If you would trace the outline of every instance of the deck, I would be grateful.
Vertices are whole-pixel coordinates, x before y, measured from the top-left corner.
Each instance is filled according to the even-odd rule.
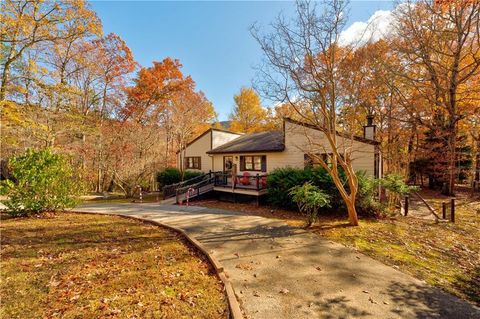
[[[221,192],[234,193],[246,195],[259,196],[263,195],[267,193],[267,189],[263,189],[257,190],[256,187],[238,187],[238,184],[234,189],[230,183],[230,185],[226,184],[228,185],[214,186],[213,190]]]

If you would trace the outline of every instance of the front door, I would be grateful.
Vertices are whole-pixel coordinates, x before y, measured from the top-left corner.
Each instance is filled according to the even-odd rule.
[[[231,181],[231,175],[233,167],[233,156],[224,156],[223,159],[223,163],[224,163],[223,167],[224,177],[224,183],[227,184],[228,184],[229,181]]]

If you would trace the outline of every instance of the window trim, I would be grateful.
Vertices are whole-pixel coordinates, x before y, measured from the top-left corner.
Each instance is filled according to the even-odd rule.
[[[304,155],[304,168],[311,167],[316,167],[320,166],[321,167],[320,163],[314,163],[314,158],[308,154],[306,152]],[[316,156],[317,156],[322,158],[327,165],[327,166],[331,166],[332,165],[331,160],[332,153],[317,153],[313,155]]]
[[[186,169],[194,169],[201,170],[201,157],[199,156],[189,156],[184,158],[185,168]],[[190,160],[191,158],[191,162],[190,164]]]
[[[266,155],[265,155],[244,155],[240,156],[240,171],[245,171],[264,172],[263,165],[262,166],[264,156],[265,156],[265,164],[266,162]],[[246,158],[251,158],[251,163],[252,167],[251,169],[247,169],[246,164]],[[255,158],[259,158],[260,160],[258,169],[255,169]],[[266,163],[265,165],[265,172],[266,170]]]

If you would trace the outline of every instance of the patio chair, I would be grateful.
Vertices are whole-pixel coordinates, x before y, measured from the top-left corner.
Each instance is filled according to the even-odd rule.
[[[262,189],[266,188],[267,182],[267,178],[266,176],[262,176],[260,180],[260,186]]]
[[[245,186],[250,185],[250,174],[248,172],[244,172],[243,175],[243,177],[239,180],[241,184]]]

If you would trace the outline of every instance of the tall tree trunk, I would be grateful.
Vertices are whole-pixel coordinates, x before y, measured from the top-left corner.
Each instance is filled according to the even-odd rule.
[[[5,100],[6,96],[6,90],[9,77],[9,74],[11,61],[6,61],[6,62],[3,69],[2,76],[2,81],[0,89],[0,101],[1,101]]]

